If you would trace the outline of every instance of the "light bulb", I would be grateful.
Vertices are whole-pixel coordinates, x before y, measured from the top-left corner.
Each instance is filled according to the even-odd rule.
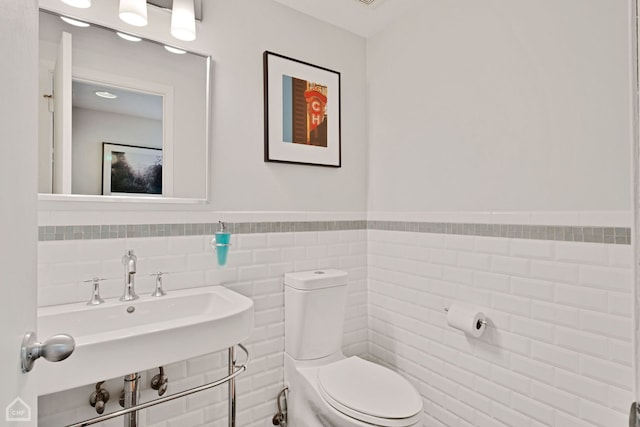
[[[91,0],[60,0],[64,3],[77,8],[89,8],[91,5]]]
[[[186,52],[186,51],[181,49],[170,46],[164,45],[164,48],[168,51],[175,54],[185,54]]]
[[[119,13],[120,19],[129,24],[135,26],[146,26],[148,22],[147,17],[147,5],[146,0],[120,0]]]
[[[77,20],[64,16],[60,16],[61,19],[65,22],[71,25],[79,27],[89,27],[90,25],[91,24],[81,21]]]
[[[117,97],[117,95],[107,91],[97,91],[95,92],[94,92],[96,96],[103,98],[110,99],[116,99]]]
[[[173,3],[171,19],[171,32],[172,36],[180,40],[189,41],[195,40],[196,36],[194,5],[194,0],[174,0]]]
[[[139,37],[138,37],[125,33],[120,32],[116,32],[117,35],[121,38],[128,41],[137,42],[143,40]]]

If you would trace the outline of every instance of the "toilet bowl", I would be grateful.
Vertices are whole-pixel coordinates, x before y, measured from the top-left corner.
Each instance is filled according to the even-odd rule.
[[[337,270],[322,270],[307,272],[285,274],[285,381],[289,388],[287,403],[288,413],[288,426],[293,427],[410,427],[420,425],[422,420],[422,399],[413,386],[403,377],[390,369],[357,357],[345,357],[341,351],[347,288],[347,273]]]
[[[422,402],[420,397],[408,381],[393,371],[381,366],[356,357],[342,358],[333,362],[307,363],[293,360],[289,355],[285,354],[285,381],[289,388],[287,403],[289,427],[412,427],[421,425],[422,417]]]

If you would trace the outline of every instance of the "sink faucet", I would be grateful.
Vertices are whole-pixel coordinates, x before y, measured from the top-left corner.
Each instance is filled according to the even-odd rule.
[[[134,250],[128,250],[122,258],[122,262],[124,266],[125,275],[124,276],[125,283],[124,292],[122,296],[120,297],[120,301],[129,301],[134,300],[139,298],[135,292],[134,285],[134,275],[136,272],[136,266],[137,258],[134,254]]]

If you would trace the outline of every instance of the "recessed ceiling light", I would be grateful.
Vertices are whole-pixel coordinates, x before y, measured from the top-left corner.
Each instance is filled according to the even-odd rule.
[[[139,37],[138,37],[128,34],[120,32],[116,32],[117,35],[123,39],[128,41],[137,42],[143,40]]]
[[[96,91],[95,94],[96,95],[100,97],[109,99],[113,99],[117,98],[117,95],[107,91]]]
[[[91,5],[91,0],[62,0],[62,2],[71,6],[79,8],[89,8]]]
[[[91,25],[87,23],[64,16],[59,17],[65,22],[71,25],[79,27],[88,27]]]
[[[168,51],[172,53],[179,54],[184,54],[187,52],[184,50],[180,49],[170,46],[165,45],[164,48]]]

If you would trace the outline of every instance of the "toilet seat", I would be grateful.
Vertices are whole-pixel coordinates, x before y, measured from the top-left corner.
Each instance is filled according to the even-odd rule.
[[[321,395],[332,407],[346,415],[364,422],[385,427],[403,427],[412,425],[419,421],[422,413],[422,400],[411,384],[404,378],[392,370],[356,357],[351,357],[330,364],[318,369],[318,382]]]

